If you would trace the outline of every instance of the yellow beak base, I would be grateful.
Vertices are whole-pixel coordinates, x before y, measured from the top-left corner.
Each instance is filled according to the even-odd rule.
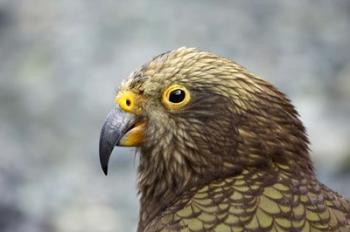
[[[120,140],[118,146],[124,146],[128,147],[139,146],[142,142],[144,137],[145,123],[146,122],[139,122],[141,123],[136,123],[135,126],[128,131],[126,133]]]

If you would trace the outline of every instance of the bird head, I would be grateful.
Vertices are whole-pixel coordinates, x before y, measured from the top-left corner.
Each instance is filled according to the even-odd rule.
[[[160,194],[168,191],[180,191],[194,183],[198,184],[235,173],[245,168],[264,168],[276,163],[282,169],[292,169],[298,167],[311,169],[307,153],[307,141],[303,126],[297,117],[297,113],[286,97],[270,84],[254,75],[238,64],[214,54],[190,48],[179,48],[156,57],[136,71],[122,84],[115,99],[115,107],[108,116],[102,130],[100,140],[100,157],[102,168],[106,174],[110,154],[115,146],[135,146],[140,156],[139,171],[139,187],[144,191],[154,192],[153,185]]]

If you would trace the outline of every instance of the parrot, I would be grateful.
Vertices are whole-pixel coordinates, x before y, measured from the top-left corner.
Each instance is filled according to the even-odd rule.
[[[288,97],[271,84],[230,59],[195,48],[180,47],[157,56],[132,73],[121,84],[114,99],[113,108],[106,118],[101,130],[99,145],[99,156],[102,169],[107,176],[109,158],[115,146],[134,147],[138,158],[137,177],[137,187],[140,204],[137,232],[163,232],[167,231],[198,232],[208,231],[221,232],[267,232],[350,231],[350,204],[348,200],[318,181],[310,155],[309,141],[305,129],[298,113]]]

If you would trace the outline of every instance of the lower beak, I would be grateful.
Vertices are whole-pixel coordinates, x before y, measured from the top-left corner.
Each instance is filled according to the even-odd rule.
[[[136,146],[140,145],[143,139],[145,123],[143,122],[137,122],[135,115],[126,112],[117,107],[111,111],[108,115],[104,124],[102,128],[100,136],[99,149],[100,163],[103,171],[107,176],[108,170],[108,164],[110,156],[115,146]]]

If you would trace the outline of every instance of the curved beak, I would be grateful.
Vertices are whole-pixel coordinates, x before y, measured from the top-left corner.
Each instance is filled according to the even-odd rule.
[[[108,172],[108,164],[112,151],[115,146],[136,146],[140,144],[143,139],[144,123],[137,123],[135,115],[126,112],[121,110],[118,106],[109,113],[101,130],[99,145],[99,153],[101,168],[106,176]]]

